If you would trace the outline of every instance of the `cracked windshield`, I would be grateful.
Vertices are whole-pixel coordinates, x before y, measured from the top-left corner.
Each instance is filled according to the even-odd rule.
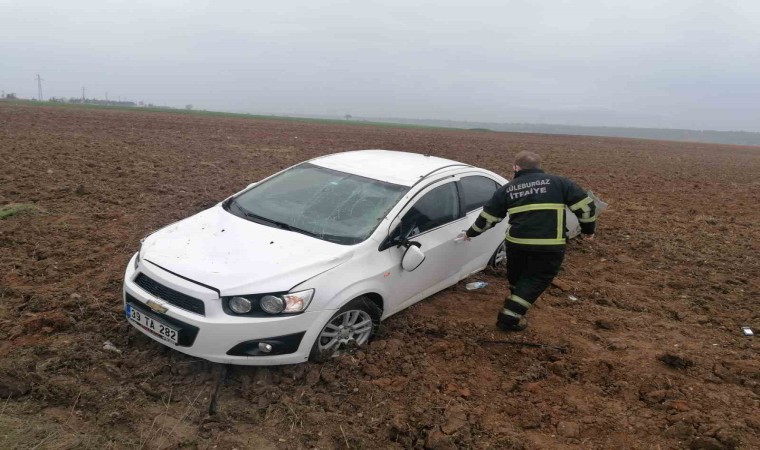
[[[256,221],[311,235],[320,239],[347,245],[359,243],[367,239],[389,211],[408,190],[406,187],[333,170],[306,163],[278,175],[235,198],[228,209],[232,213]]]

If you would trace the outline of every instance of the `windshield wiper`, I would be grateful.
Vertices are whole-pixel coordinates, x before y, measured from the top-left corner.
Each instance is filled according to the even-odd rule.
[[[314,237],[318,237],[318,234],[310,231],[301,229],[290,225],[286,223],[267,218],[241,209],[241,212],[247,217],[265,222],[266,222],[284,230],[301,233],[310,236]]]
[[[260,222],[264,222],[271,225],[284,230],[295,232],[317,238],[335,242],[336,237],[317,233],[295,227],[286,223],[258,215],[245,209],[235,201],[234,197],[231,197],[225,206],[229,209],[234,206],[244,217]]]
[[[245,210],[238,205],[237,205],[240,210],[244,216],[256,220],[265,222],[275,226],[279,228],[289,230],[290,226],[282,222],[278,222],[278,221],[261,216],[258,215]]]
[[[323,235],[306,230],[288,225],[286,225],[288,230],[291,231],[299,233],[313,237],[320,238],[320,239],[324,237]]]

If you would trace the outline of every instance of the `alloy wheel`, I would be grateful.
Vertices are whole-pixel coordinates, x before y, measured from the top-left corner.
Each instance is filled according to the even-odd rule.
[[[506,262],[507,257],[506,246],[506,242],[502,241],[500,245],[497,248],[494,254],[493,259],[493,267],[502,267]]]
[[[342,354],[349,348],[366,344],[372,332],[374,324],[372,318],[366,311],[360,310],[348,310],[334,317],[323,329],[318,338],[318,347],[321,352],[330,352],[334,356]]]

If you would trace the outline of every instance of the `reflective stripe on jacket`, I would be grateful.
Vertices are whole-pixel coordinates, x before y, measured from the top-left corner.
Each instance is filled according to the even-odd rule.
[[[485,205],[483,210],[475,222],[467,232],[468,236],[473,237],[485,232],[509,214],[509,226],[505,239],[512,244],[528,246],[536,250],[554,251],[563,249],[566,242],[565,205],[579,218],[582,234],[593,234],[596,220],[594,201],[578,185],[566,178],[556,175],[548,174],[539,169],[525,169],[516,174],[513,181],[501,187]]]

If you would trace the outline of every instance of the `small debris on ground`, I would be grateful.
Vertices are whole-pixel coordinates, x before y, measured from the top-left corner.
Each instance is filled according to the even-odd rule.
[[[121,354],[123,352],[122,351],[109,341],[105,341],[103,346],[103,350],[111,351],[117,353]]]
[[[466,287],[467,290],[475,290],[484,288],[489,284],[487,283],[482,281],[479,281],[475,282],[467,283],[465,287]]]

